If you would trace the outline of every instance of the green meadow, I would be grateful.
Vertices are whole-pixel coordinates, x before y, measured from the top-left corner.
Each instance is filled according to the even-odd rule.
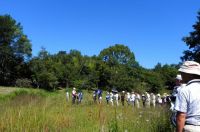
[[[110,106],[105,103],[105,96],[103,97],[104,101],[102,104],[94,104],[92,98],[92,92],[88,91],[84,91],[84,98],[82,104],[76,105],[78,104],[72,105],[71,100],[68,103],[65,98],[65,90],[61,90],[54,92],[49,92],[41,90],[34,89],[12,88],[6,88],[0,87],[0,131],[5,132],[33,132],[38,131],[43,132],[52,132],[56,131],[63,132],[170,132],[174,130],[173,126],[171,126],[169,119],[170,113],[167,107],[147,108],[143,108],[137,109],[130,106]]]

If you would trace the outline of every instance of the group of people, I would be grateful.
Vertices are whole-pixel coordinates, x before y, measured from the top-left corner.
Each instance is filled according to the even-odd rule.
[[[165,105],[170,99],[168,98],[170,97],[169,95],[165,93],[161,96],[159,93],[155,95],[154,93],[150,93],[146,92],[144,94],[140,94],[135,92],[124,92],[126,91],[119,92],[116,90],[112,90],[111,92],[107,92],[105,98],[107,105],[109,105],[114,106],[114,105],[118,106],[121,104],[122,106],[126,105],[130,106],[128,105],[138,108],[142,107],[141,106],[149,108],[149,107],[153,107]],[[72,99],[72,104],[76,104],[75,103],[79,104],[82,102],[83,98],[83,92],[80,90],[77,92],[76,88],[73,88],[71,95]],[[98,89],[93,91],[93,99],[94,103],[98,103],[100,104],[102,103],[103,95],[103,91],[100,89]],[[68,101],[70,100],[69,97],[70,96],[68,91],[67,89],[66,96],[66,100]]]
[[[145,93],[140,95],[139,93],[133,92],[129,93],[124,91],[120,92],[116,91],[107,92],[106,96],[105,98],[108,105],[114,105],[118,106],[120,104],[119,101],[121,101],[121,105],[124,106],[125,104],[134,106],[135,107],[140,108],[140,104],[142,104],[144,108],[145,107],[154,107],[157,105],[159,106],[164,105],[168,102],[172,104],[170,109],[175,113],[173,117],[173,121],[172,121],[176,127],[177,132],[200,132],[200,64],[196,62],[192,61],[187,61],[182,64],[182,65],[178,71],[180,72],[180,75],[177,75],[176,80],[176,85],[173,90],[172,95],[169,95],[165,93],[163,95],[145,92]],[[76,101],[80,104],[83,98],[83,94],[82,91],[76,92],[76,88],[73,88],[72,95],[72,101],[73,105]],[[102,103],[102,92],[103,94],[102,90],[98,89],[93,92],[93,98],[94,102]],[[69,93],[67,91],[66,95],[68,101],[69,99]]]
[[[128,92],[122,91],[121,93],[115,92],[107,92],[106,99],[107,104],[111,104],[112,106],[114,105],[118,106],[119,105],[119,101],[121,101],[121,105],[124,106],[125,104],[133,106],[137,108],[139,108],[141,107],[141,103],[139,102],[142,102],[142,106],[144,107],[148,107],[153,106],[151,107],[156,107],[156,105],[161,106],[161,105],[165,105],[167,103],[169,96],[168,94],[164,93],[162,97],[160,94],[155,95],[154,93],[150,93],[146,92],[144,94],[140,95],[139,93],[133,92]]]
[[[80,89],[77,93],[76,88],[73,88],[72,93],[72,104],[76,104],[74,103],[80,104],[82,101],[83,97],[83,93]],[[67,89],[66,94],[66,101],[69,101],[69,92]]]

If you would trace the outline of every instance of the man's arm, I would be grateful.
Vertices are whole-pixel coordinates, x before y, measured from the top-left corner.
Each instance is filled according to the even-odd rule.
[[[184,124],[185,126],[186,113],[182,112],[179,112],[178,110],[176,118],[177,121],[176,132],[183,132]]]

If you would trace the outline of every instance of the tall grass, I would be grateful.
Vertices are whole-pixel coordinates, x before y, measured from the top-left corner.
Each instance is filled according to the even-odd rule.
[[[19,91],[11,93],[10,97],[5,97],[0,99],[5,101],[0,101],[0,131],[27,131],[25,132],[34,131],[48,131],[87,132],[150,132],[173,131],[173,129],[169,122],[169,113],[167,109],[160,107],[161,108],[149,109],[144,108],[138,109],[134,108],[130,106],[117,106],[119,107],[106,105],[103,101],[103,104],[94,104],[92,100],[92,94],[88,94],[85,91],[83,103],[78,105],[76,104],[72,106],[71,101],[66,102],[65,97],[65,92],[61,91],[56,93],[51,93],[44,91],[26,90]]]

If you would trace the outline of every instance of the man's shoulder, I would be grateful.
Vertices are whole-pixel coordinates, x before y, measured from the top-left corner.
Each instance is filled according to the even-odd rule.
[[[186,86],[183,88],[179,88],[178,91],[178,95],[183,95],[189,93],[190,89],[190,86]]]

